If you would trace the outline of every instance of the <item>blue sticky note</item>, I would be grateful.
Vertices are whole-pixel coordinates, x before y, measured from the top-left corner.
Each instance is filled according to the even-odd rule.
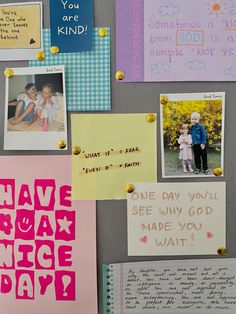
[[[51,45],[59,47],[60,51],[64,53],[86,51],[92,50],[93,24],[93,0],[50,0],[50,13],[51,35]]]
[[[43,29],[43,44],[45,55],[44,61],[32,60],[29,63],[29,67],[60,65],[65,65],[66,102],[68,111],[106,111],[111,110],[111,97],[110,74],[110,28],[105,28],[108,36],[102,37],[99,34],[99,28],[93,28],[93,50],[77,53],[59,53],[53,56],[50,52],[51,38],[51,34],[49,29]]]

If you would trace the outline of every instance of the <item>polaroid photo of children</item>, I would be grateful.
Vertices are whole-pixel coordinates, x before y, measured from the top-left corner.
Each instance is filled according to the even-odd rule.
[[[42,2],[31,2],[9,3],[0,4],[0,61],[19,60],[34,60],[35,56],[38,51],[42,51],[42,38],[43,34],[42,29]]]
[[[59,149],[58,144],[61,141],[67,142],[66,98],[65,89],[64,66],[59,65],[57,66],[20,68],[15,68],[11,69],[14,74],[11,78],[6,78],[5,116],[4,139],[4,150],[55,150]]]
[[[161,95],[160,111],[161,143],[162,165],[162,178],[191,177],[205,177],[219,175],[223,175],[224,163],[224,123],[225,93],[220,92],[214,93],[175,94]]]

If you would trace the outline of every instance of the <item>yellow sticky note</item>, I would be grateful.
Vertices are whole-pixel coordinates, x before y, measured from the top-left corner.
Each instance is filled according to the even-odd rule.
[[[81,148],[81,154],[72,156],[72,196],[73,200],[91,200],[114,199],[126,199],[126,194],[125,187],[128,182],[156,182],[157,175],[156,162],[156,122],[149,123],[146,118],[146,114],[74,114],[71,116],[72,126],[72,147],[77,146]]]
[[[41,47],[41,3],[34,3],[24,3],[5,5],[0,5],[0,49],[37,49]]]

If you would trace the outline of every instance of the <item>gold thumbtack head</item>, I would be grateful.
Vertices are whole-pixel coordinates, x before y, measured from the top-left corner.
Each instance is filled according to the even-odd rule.
[[[131,193],[135,190],[135,186],[132,184],[127,184],[125,188],[125,190],[127,193]]]
[[[55,46],[51,46],[50,49],[50,53],[54,55],[59,53],[59,47]]]
[[[45,53],[42,51],[38,51],[36,54],[36,59],[39,61],[43,61],[45,58]]]
[[[223,172],[222,169],[223,168],[215,168],[213,172],[215,176],[221,176]]]
[[[120,71],[117,71],[115,76],[117,80],[123,80],[125,77],[125,73],[123,71],[119,70]]]
[[[76,146],[74,146],[72,150],[73,155],[78,155],[82,152],[81,151],[80,147]]]
[[[148,113],[146,116],[146,118],[147,122],[151,123],[155,121],[156,119],[156,118],[155,114],[152,113]]]
[[[163,105],[167,104],[169,101],[169,100],[168,96],[164,96],[166,95],[160,97],[160,103]]]
[[[64,140],[60,140],[59,142],[58,140],[57,146],[59,149],[63,149],[66,148],[66,142]]]
[[[7,69],[9,68],[5,69],[4,74],[4,76],[10,78],[14,76],[14,71],[11,69]]]
[[[223,256],[227,255],[226,254],[226,249],[224,247],[220,247],[217,251],[218,255]]]
[[[107,30],[104,28],[99,28],[99,36],[102,37],[106,37],[107,35]]]

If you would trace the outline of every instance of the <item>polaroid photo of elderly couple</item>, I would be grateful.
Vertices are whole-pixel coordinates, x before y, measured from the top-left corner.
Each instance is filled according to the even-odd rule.
[[[160,95],[160,112],[161,144],[162,166],[162,178],[191,177],[197,177],[222,176],[224,173],[224,121],[225,99],[225,93],[221,92],[213,93],[174,94]]]
[[[66,107],[64,67],[60,65],[56,66],[46,67],[12,68],[13,76],[6,79],[5,118],[4,141],[4,150],[55,150],[59,149],[58,144],[61,141],[67,142],[67,130]]]

